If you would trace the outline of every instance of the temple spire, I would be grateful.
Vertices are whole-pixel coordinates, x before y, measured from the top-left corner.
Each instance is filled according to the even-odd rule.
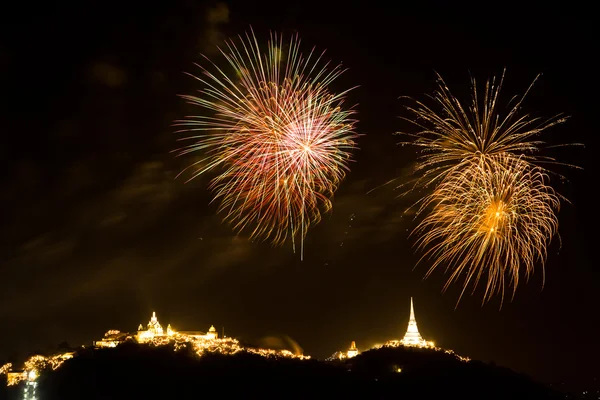
[[[414,307],[413,298],[411,297],[410,315],[407,330],[401,343],[406,346],[419,346],[421,347],[430,345],[425,340],[421,336],[418,330],[414,311]]]

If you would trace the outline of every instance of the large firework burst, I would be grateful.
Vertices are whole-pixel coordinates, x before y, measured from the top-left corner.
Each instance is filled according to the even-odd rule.
[[[187,102],[204,108],[204,113],[177,122],[183,131],[196,133],[181,139],[192,143],[177,150],[179,155],[201,151],[202,157],[187,168],[194,168],[190,180],[210,170],[219,170],[209,187],[214,191],[214,201],[220,200],[219,210],[236,231],[249,230],[250,239],[267,240],[278,246],[290,238],[295,249],[297,240],[303,256],[303,242],[309,226],[319,222],[322,214],[332,208],[331,198],[345,175],[355,142],[353,110],[344,108],[344,98],[348,90],[335,95],[327,88],[343,71],[340,66],[330,67],[330,62],[323,62],[323,52],[319,56],[312,51],[305,57],[300,53],[300,41],[297,35],[288,43],[284,43],[281,36],[272,33],[266,52],[262,52],[254,33],[231,40],[221,52],[232,72],[219,67],[209,60],[211,70],[200,66],[203,75],[195,78],[204,85],[199,96],[182,96]]]
[[[426,214],[412,234],[418,236],[417,247],[425,252],[424,258],[432,258],[433,262],[426,276],[442,265],[452,273],[443,290],[464,274],[464,284],[459,301],[467,287],[472,283],[474,291],[482,277],[488,275],[483,302],[488,301],[495,293],[504,296],[505,285],[512,285],[514,294],[522,274],[527,278],[533,273],[535,262],[544,266],[548,244],[557,231],[557,213],[560,203],[559,196],[549,185],[549,172],[542,166],[546,163],[558,163],[554,159],[538,154],[543,143],[538,136],[541,132],[566,120],[562,115],[546,120],[520,114],[523,101],[531,87],[521,96],[513,99],[513,104],[504,117],[500,117],[498,100],[504,77],[503,73],[501,78],[488,80],[482,97],[478,92],[476,82],[472,80],[472,100],[469,107],[465,107],[450,91],[442,78],[438,76],[439,87],[430,98],[433,102],[432,107],[418,101],[407,108],[412,114],[411,120],[419,129],[416,134],[406,134],[414,140],[410,143],[421,147],[423,151],[416,168],[419,173],[416,188],[430,187],[428,193],[415,205],[418,214]]]
[[[497,156],[481,157],[464,160],[453,173],[446,175],[426,200],[433,208],[417,227],[418,245],[426,251],[424,256],[434,260],[426,276],[439,266],[451,266],[452,271],[444,289],[462,275],[465,279],[461,296],[470,284],[475,288],[482,277],[487,276],[485,288],[484,301],[489,300],[495,293],[504,296],[505,286],[510,285],[515,292],[523,269],[527,280],[533,272],[536,261],[543,263],[546,257],[546,246],[548,241],[557,231],[558,223],[555,211],[559,210],[560,202],[553,188],[547,185],[548,177],[544,170],[515,157]]]

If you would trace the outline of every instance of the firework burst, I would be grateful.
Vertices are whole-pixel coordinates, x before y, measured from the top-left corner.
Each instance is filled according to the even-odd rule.
[[[503,300],[506,286],[512,286],[514,294],[522,274],[529,278],[537,261],[543,268],[546,258],[547,246],[557,231],[558,223],[556,215],[562,198],[549,185],[549,171],[540,165],[558,162],[552,158],[540,155],[539,151],[544,143],[537,138],[542,131],[567,120],[561,115],[545,120],[520,113],[523,101],[530,90],[535,80],[522,97],[515,97],[505,117],[498,115],[498,100],[504,77],[503,73],[499,80],[492,79],[487,82],[482,98],[478,92],[476,82],[472,78],[472,100],[469,107],[465,107],[450,91],[442,78],[438,76],[439,87],[430,98],[433,103],[432,108],[418,101],[407,108],[413,116],[410,120],[420,129],[416,134],[405,134],[413,139],[410,144],[422,147],[422,153],[415,168],[419,175],[415,188],[430,187],[428,194],[415,204],[417,215],[426,214],[411,235],[417,236],[417,248],[424,251],[424,257],[433,260],[426,277],[436,268],[443,266],[451,273],[444,290],[460,277],[466,278],[458,302],[471,283],[474,291],[482,278],[487,276],[483,302],[489,301],[494,294],[501,294]]]
[[[545,261],[547,241],[557,232],[558,222],[555,212],[560,206],[559,198],[553,189],[547,185],[548,176],[543,170],[515,157],[494,156],[467,159],[451,174],[446,175],[426,201],[432,209],[417,227],[418,246],[425,251],[423,256],[434,260],[426,276],[439,266],[453,266],[444,290],[459,277],[465,278],[461,298],[470,283],[475,289],[483,277],[486,282],[484,301],[490,300],[493,295],[500,294],[503,299],[506,285],[513,287],[513,295],[518,285],[520,275],[524,269],[526,280],[534,272],[535,261]]]
[[[297,241],[303,257],[303,242],[309,227],[319,222],[323,213],[332,208],[331,198],[347,172],[352,150],[355,146],[353,110],[344,108],[344,98],[348,91],[337,94],[330,93],[328,87],[343,71],[340,66],[330,67],[330,62],[323,62],[323,53],[317,55],[312,51],[305,57],[299,52],[300,41],[297,35],[288,43],[284,43],[281,36],[271,35],[266,52],[262,51],[253,33],[228,42],[221,54],[231,69],[231,73],[209,61],[212,70],[201,67],[202,76],[194,77],[204,85],[199,96],[181,96],[190,103],[203,108],[207,113],[176,122],[183,132],[195,132],[181,139],[192,142],[176,151],[180,155],[201,151],[201,158],[185,170],[193,169],[190,180],[210,170],[218,170],[218,175],[211,181],[210,188],[214,194],[214,201],[220,201],[219,210],[236,231],[248,230],[251,239],[267,240],[278,246],[290,238],[295,251]]]

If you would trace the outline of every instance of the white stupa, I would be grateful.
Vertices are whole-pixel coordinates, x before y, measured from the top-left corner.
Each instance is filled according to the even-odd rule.
[[[405,346],[430,347],[434,347],[433,342],[429,342],[424,340],[419,333],[415,317],[414,311],[413,300],[411,296],[411,301],[410,314],[408,326],[407,330],[403,338],[399,343]]]

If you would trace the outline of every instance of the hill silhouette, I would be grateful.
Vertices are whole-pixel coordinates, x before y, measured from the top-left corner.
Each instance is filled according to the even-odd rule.
[[[281,399],[312,398],[378,399],[397,398],[428,399],[450,398],[473,399],[557,399],[564,397],[523,375],[504,368],[473,361],[466,363],[459,360],[453,355],[433,350],[401,347],[370,350],[350,359],[332,362],[283,358],[269,358],[243,352],[233,355],[207,354],[199,358],[189,349],[176,350],[171,346],[154,347],[133,343],[127,343],[112,349],[81,349],[75,358],[67,361],[57,370],[44,371],[38,382],[38,400],[64,400],[79,399],[94,400],[198,398],[204,396],[218,396],[222,398],[276,398]],[[12,394],[4,394],[5,398],[15,398],[16,392],[11,390]]]

